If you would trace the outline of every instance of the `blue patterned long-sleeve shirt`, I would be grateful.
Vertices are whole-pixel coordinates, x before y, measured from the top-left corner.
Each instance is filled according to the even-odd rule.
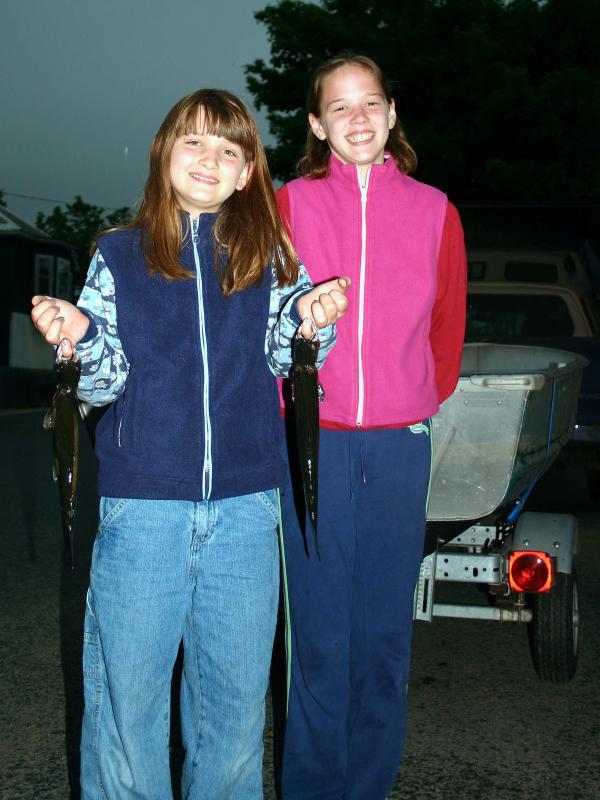
[[[91,262],[84,287],[77,305],[90,319],[90,325],[85,339],[77,345],[77,352],[81,360],[81,374],[78,391],[79,397],[93,405],[100,406],[110,403],[122,392],[130,369],[118,334],[114,279],[100,252],[96,251]],[[292,363],[291,346],[300,321],[295,306],[296,300],[313,286],[304,266],[299,264],[299,278],[294,286],[278,287],[276,274],[272,268],[269,316],[265,339],[265,355],[270,369],[275,376],[284,377],[288,375]],[[322,364],[335,341],[335,326],[329,326],[318,331],[320,343],[318,366]]]

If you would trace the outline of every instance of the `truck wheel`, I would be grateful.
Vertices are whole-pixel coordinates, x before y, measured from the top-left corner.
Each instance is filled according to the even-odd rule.
[[[557,572],[555,585],[549,592],[532,596],[533,619],[529,625],[530,644],[535,668],[541,680],[553,682],[568,682],[574,677],[577,665],[579,625],[579,607],[576,575],[574,569],[571,574]]]

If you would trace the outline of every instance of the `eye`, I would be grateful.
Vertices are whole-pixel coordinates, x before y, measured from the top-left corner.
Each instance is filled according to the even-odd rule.
[[[224,148],[223,152],[226,156],[234,158],[238,158],[238,153],[234,150],[230,148]]]
[[[197,146],[201,144],[200,139],[191,138],[187,140],[186,139],[186,144],[193,146]]]
[[[333,108],[334,113],[338,112],[343,111],[347,108],[346,107],[345,105],[338,105]]]

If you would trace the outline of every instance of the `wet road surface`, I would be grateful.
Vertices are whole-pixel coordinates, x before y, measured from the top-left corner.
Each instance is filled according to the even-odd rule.
[[[525,626],[476,621],[439,620],[415,624],[409,724],[404,760],[389,800],[476,800],[489,797],[499,800],[596,800],[600,795],[600,632],[597,620],[600,595],[600,513],[588,504],[577,509],[582,546],[578,561],[581,601],[581,651],[578,674],[570,685],[541,683],[533,669]],[[87,440],[83,437],[81,482],[75,534],[78,542],[75,572],[66,574],[61,567],[62,542],[56,485],[51,481],[51,435],[41,429],[42,411],[0,413],[0,495],[2,502],[0,538],[0,628],[1,632],[0,793],[2,800],[64,800],[77,797],[78,738],[81,709],[81,631],[88,564],[96,522],[95,461]],[[279,754],[282,668],[279,651],[274,663],[274,723],[270,696],[265,741],[265,799],[273,800],[273,764]],[[569,484],[569,473],[550,474],[548,488],[541,487],[534,498],[536,510],[558,511],[568,503],[570,511],[580,487]],[[175,734],[174,749],[177,764],[178,747]]]

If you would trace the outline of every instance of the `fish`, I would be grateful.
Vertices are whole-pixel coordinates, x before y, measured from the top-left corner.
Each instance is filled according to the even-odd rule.
[[[291,375],[297,447],[299,457],[305,502],[312,528],[316,552],[320,559],[317,530],[319,437],[319,403],[323,395],[318,379],[317,358],[320,344],[316,331],[312,338],[308,339],[299,334],[294,338]]]
[[[79,415],[77,391],[81,368],[80,361],[73,348],[73,356],[65,359],[58,348],[56,362],[57,386],[48,411],[45,416],[43,426],[46,430],[53,430],[53,479],[58,483],[64,543],[65,566],[73,568],[73,528],[75,516],[78,475],[79,431]]]

